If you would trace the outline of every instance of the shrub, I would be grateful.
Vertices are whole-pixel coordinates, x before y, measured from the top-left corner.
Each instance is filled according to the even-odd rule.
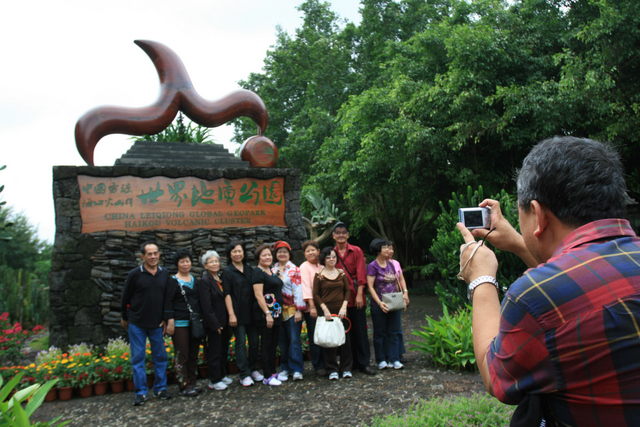
[[[38,325],[31,330],[23,329],[22,325],[17,322],[12,324],[9,319],[9,314],[5,311],[0,317],[0,330],[2,334],[0,337],[0,363],[7,365],[13,365],[18,364],[22,356],[22,348],[26,339],[40,332],[43,328],[42,326]]]
[[[376,417],[372,422],[372,426],[383,427],[401,426],[406,427],[417,426],[424,427],[447,426],[465,427],[486,426],[508,426],[515,407],[506,405],[487,394],[474,394],[471,398],[465,397],[445,398],[439,397],[426,401],[422,400],[403,414],[395,414],[381,418]]]
[[[471,306],[467,305],[464,309],[459,310],[454,316],[449,315],[447,307],[443,306],[444,315],[439,322],[426,315],[428,326],[421,326],[422,330],[413,330],[411,334],[420,337],[422,341],[408,341],[414,347],[410,349],[430,354],[432,363],[437,367],[462,371],[477,371],[477,366],[473,349],[472,326]]]
[[[443,305],[453,312],[467,303],[467,286],[465,282],[458,279],[460,248],[464,241],[456,226],[459,208],[477,206],[484,199],[482,185],[474,193],[469,186],[466,195],[458,195],[454,193],[448,203],[448,209],[440,202],[442,212],[437,219],[437,236],[434,240],[430,250],[436,260],[435,264],[430,264],[423,269],[423,274],[427,275],[433,273],[434,269],[440,272],[443,282],[438,281],[435,291]],[[521,276],[526,269],[525,263],[512,253],[491,248],[495,251],[499,264],[497,279],[503,287],[499,292],[501,300],[508,286]],[[519,231],[517,208],[517,201],[503,190],[500,194],[490,197],[499,201],[503,216]]]

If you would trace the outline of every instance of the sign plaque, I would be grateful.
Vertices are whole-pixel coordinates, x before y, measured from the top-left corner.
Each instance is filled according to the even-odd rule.
[[[285,226],[284,178],[258,179],[254,178],[205,180],[193,177],[173,178],[162,177],[142,178],[131,176],[108,178],[79,175],[78,180],[80,191],[80,211],[82,222],[82,233],[113,230],[138,231],[159,229],[184,230],[201,228],[210,229],[229,227]]]

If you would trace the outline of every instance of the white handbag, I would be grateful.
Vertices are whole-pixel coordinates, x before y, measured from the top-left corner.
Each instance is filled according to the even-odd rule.
[[[345,344],[345,332],[343,322],[338,317],[327,319],[323,316],[317,316],[315,330],[313,339],[315,344],[324,348],[335,348]]]

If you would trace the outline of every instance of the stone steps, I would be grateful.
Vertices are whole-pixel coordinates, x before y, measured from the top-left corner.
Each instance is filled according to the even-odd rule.
[[[137,141],[122,157],[116,160],[115,165],[128,165],[143,166],[143,165],[189,167],[220,168],[249,168],[249,163],[236,157],[220,144],[202,144],[178,142]]]

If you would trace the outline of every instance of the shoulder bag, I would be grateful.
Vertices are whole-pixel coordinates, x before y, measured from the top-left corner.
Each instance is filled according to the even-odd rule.
[[[398,292],[394,292],[383,294],[381,294],[381,301],[386,304],[389,312],[394,311],[403,310],[406,308],[404,300],[404,296],[402,291]],[[396,273],[396,282],[395,283],[396,291],[399,291],[400,289],[398,278]],[[387,260],[387,262],[391,267],[395,274],[395,268],[391,262]]]
[[[183,296],[187,305],[190,315],[189,322],[191,337],[195,339],[203,339],[206,334],[201,314],[193,311],[188,301],[186,294],[182,285],[178,282],[180,287],[181,293]]]

